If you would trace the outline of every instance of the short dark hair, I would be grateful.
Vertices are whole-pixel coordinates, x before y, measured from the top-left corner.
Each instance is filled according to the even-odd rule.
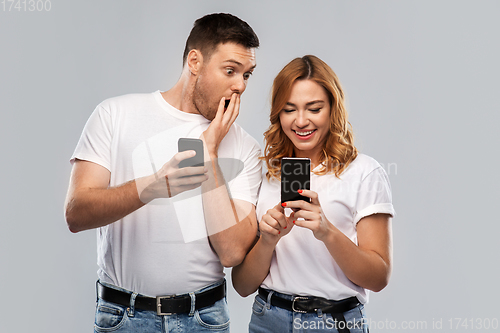
[[[196,20],[187,40],[183,56],[183,64],[185,63],[189,52],[193,49],[199,50],[205,58],[209,59],[212,54],[218,45],[222,43],[232,42],[243,46],[247,48],[255,48],[259,47],[259,39],[251,27],[244,21],[233,15],[225,13],[216,13],[206,15]]]

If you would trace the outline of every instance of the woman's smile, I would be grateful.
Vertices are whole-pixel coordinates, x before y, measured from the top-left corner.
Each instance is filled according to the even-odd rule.
[[[293,130],[294,133],[295,131],[296,136],[301,140],[308,140],[315,134],[316,130],[301,131],[297,130]]]

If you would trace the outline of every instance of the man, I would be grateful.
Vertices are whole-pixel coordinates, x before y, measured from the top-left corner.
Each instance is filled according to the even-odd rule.
[[[186,43],[181,77],[170,91],[127,95],[109,99],[99,105],[89,119],[72,158],[73,167],[65,207],[66,220],[72,233],[98,227],[98,297],[95,331],[115,329],[119,332],[167,332],[174,329],[188,332],[229,331],[229,316],[226,302],[223,266],[231,267],[240,263],[255,238],[257,228],[255,206],[261,176],[260,151],[258,143],[234,123],[239,111],[240,98],[255,67],[255,50],[259,45],[258,38],[249,25],[231,14],[211,14],[197,20]],[[180,137],[202,139],[206,166],[179,168],[179,162],[193,156],[195,152],[191,150],[177,153],[177,142]]]

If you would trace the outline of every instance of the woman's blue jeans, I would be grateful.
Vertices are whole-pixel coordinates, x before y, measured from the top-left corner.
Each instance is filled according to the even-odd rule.
[[[361,305],[344,313],[345,323],[336,321],[331,314],[321,312],[321,310],[315,313],[300,313],[277,307],[270,304],[271,295],[273,295],[292,300],[292,296],[270,291],[267,299],[263,299],[261,296],[257,295],[252,308],[252,315],[249,327],[250,333],[315,333],[319,332],[338,333],[337,327],[343,328],[347,327],[351,333],[368,333],[368,327],[364,311],[364,306]]]

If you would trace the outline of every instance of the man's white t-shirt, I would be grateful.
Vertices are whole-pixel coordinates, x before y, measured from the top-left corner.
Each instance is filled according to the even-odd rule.
[[[97,229],[97,249],[98,277],[101,281],[142,294],[152,296],[188,293],[214,283],[224,277],[223,268],[216,253],[212,249],[207,238],[200,187],[168,199],[156,199],[136,211],[113,223]],[[79,159],[96,163],[111,171],[110,187],[117,186],[134,179],[153,174],[169,161],[178,150],[177,142],[179,138],[198,138],[211,122],[200,115],[183,112],[174,108],[165,101],[160,91],[147,94],[132,94],[108,99],[98,105],[86,124],[71,160]],[[231,198],[243,200],[255,204],[261,180],[260,148],[257,142],[238,125],[234,124],[219,146],[219,161]]]
[[[290,232],[279,240],[273,255],[269,274],[263,282],[262,287],[286,294],[323,297],[328,299],[337,300],[355,296],[363,303],[368,302],[368,291],[350,281],[345,275],[328,251],[324,243],[316,239],[311,230],[295,226]],[[319,176],[311,172],[311,190],[317,192],[320,204],[327,219],[357,245],[356,225],[364,217],[378,213],[384,213],[394,217],[391,189],[388,176],[382,167],[373,159],[360,153],[356,158],[338,178],[333,174]],[[256,209],[258,221],[271,208],[277,205],[280,201],[280,182],[273,178],[268,182],[264,176]],[[291,209],[284,209],[287,216],[291,213]]]

